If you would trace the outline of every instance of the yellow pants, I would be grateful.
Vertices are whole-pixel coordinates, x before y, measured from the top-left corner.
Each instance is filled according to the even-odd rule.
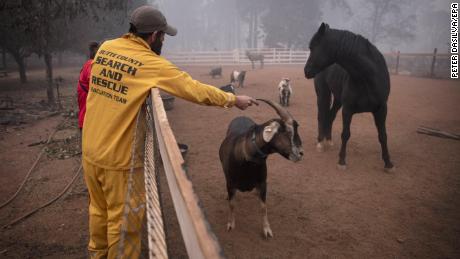
[[[89,211],[89,232],[90,232],[88,249],[91,258],[138,258],[141,250],[140,243],[142,222],[145,210],[145,194],[143,168],[138,168],[133,171],[131,190],[129,193],[129,206],[127,209],[124,203],[127,199],[128,182],[130,179],[130,170],[118,171],[101,168],[83,160],[84,177],[88,190],[90,198]],[[120,247],[120,241],[122,229],[125,234],[123,243]],[[128,211],[127,217],[123,220],[126,208]]]

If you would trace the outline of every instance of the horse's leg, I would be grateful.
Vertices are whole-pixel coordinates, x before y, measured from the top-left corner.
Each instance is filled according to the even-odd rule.
[[[315,83],[315,89],[317,97],[317,102],[318,114],[317,118],[318,122],[318,132],[317,145],[316,147],[318,152],[320,152],[324,151],[324,144],[322,143],[325,137],[327,121],[327,114],[329,109],[330,101],[330,92],[324,87],[318,83]]]
[[[334,97],[334,100],[331,108],[329,111],[327,124],[326,129],[326,139],[329,146],[333,146],[332,137],[332,129],[333,123],[336,117],[336,115],[338,111],[341,107],[341,102]]]
[[[260,60],[261,68],[262,70],[264,66],[264,62],[263,59]]]
[[[342,111],[343,123],[343,128],[341,137],[342,139],[341,150],[340,148],[339,159],[338,168],[344,170],[346,169],[346,164],[345,160],[346,154],[346,149],[347,141],[349,140],[350,136],[350,126],[352,119],[353,113],[347,109],[344,108]]]
[[[379,110],[373,113],[374,120],[378,131],[378,135],[379,141],[381,145],[382,154],[382,158],[384,161],[385,165],[385,169],[386,171],[390,171],[393,167],[393,165],[390,160],[390,157],[387,145],[386,123],[387,108],[386,105]]]
[[[255,61],[251,60],[252,68],[252,69],[256,68],[254,66],[254,62]]]

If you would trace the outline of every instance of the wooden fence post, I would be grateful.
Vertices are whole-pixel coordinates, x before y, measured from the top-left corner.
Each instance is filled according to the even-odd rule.
[[[399,64],[400,58],[400,51],[397,52],[396,66],[395,70],[395,74],[398,75]]]
[[[431,67],[430,73],[430,77],[434,77],[434,69],[436,61],[437,49],[436,47],[434,50],[432,62]]]

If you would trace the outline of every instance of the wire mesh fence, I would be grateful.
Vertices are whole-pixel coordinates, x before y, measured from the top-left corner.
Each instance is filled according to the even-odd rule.
[[[450,55],[437,53],[437,48],[431,53],[403,53],[397,52],[391,53],[387,53],[384,55],[386,60],[387,65],[389,69],[390,73],[394,74],[416,76],[420,77],[443,78],[450,78]]]
[[[157,141],[156,140],[156,136],[153,125],[153,114],[150,97],[148,98],[146,108],[146,130],[147,132],[145,142],[145,148],[144,169],[147,205],[147,235],[149,251],[148,255],[151,258],[168,258],[162,211],[161,208],[161,203],[158,180],[159,166],[161,165]]]
[[[184,169],[184,161],[179,150],[175,138],[169,125],[158,89],[153,89],[150,98],[148,98],[145,106],[138,114],[132,149],[133,159],[144,159],[144,168],[131,168],[129,175],[125,200],[125,208],[121,230],[118,258],[168,258],[168,233],[165,229],[165,220],[163,210],[163,203],[162,194],[166,188],[159,185],[161,176],[161,182],[166,182],[171,198],[167,201],[172,201],[188,257],[193,258],[222,258],[223,254],[219,244],[209,225],[199,204],[198,198],[193,190],[193,186]],[[138,151],[142,146],[142,152]]]

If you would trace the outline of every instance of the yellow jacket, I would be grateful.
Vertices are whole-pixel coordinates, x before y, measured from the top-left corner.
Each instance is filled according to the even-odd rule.
[[[131,34],[125,34],[120,38],[108,41],[101,45],[98,52],[93,61],[87,101],[87,108],[83,128],[83,136],[82,151],[83,159],[95,165],[112,170],[124,170],[129,169],[131,165],[130,158],[137,113],[142,106],[152,87],[157,87],[173,95],[198,104],[231,107],[235,101],[235,95],[224,92],[213,86],[204,84],[192,79],[189,74],[180,70],[170,62],[164,58],[155,54],[144,40]],[[142,166],[141,162],[137,161],[135,166]]]

